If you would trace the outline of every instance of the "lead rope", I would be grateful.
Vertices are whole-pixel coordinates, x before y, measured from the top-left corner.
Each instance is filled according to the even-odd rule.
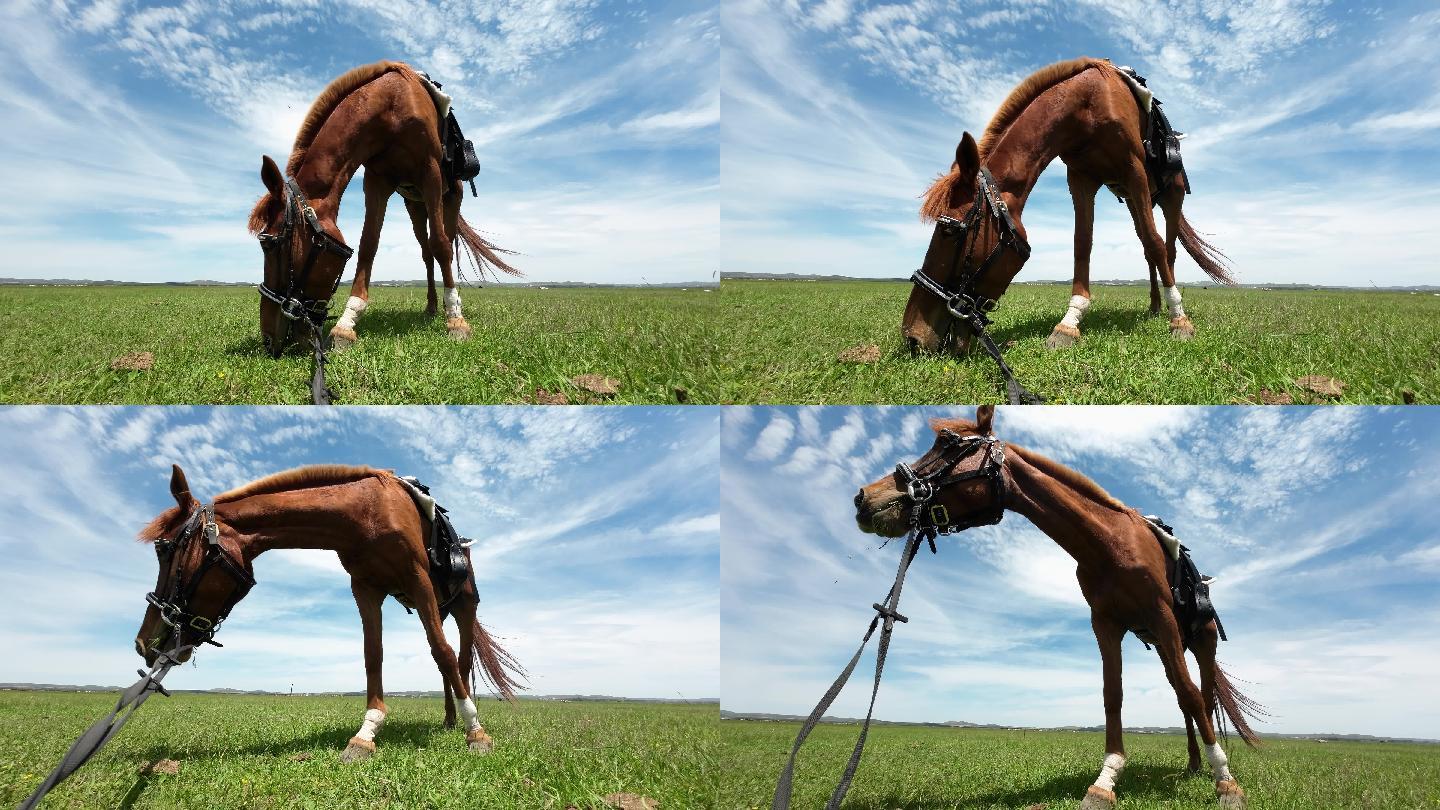
[[[194,645],[180,643],[178,633],[176,643],[170,650],[159,653],[158,661],[148,672],[136,669],[141,679],[123,691],[112,712],[90,727],[75,741],[57,766],[24,802],[19,806],[18,810],[31,810],[54,788],[82,766],[117,733],[151,695],[157,692],[169,697],[170,693],[161,685],[161,681],[172,667],[179,663],[179,657],[192,650]]]
[[[911,530],[901,557],[894,582],[884,602],[871,605],[877,614],[870,622],[859,647],[843,670],[804,722],[793,745],[787,762],[778,780],[771,810],[789,810],[794,771],[799,751],[808,736],[837,697],[852,674],[868,642],[878,626],[882,629],[877,649],[871,699],[858,739],[840,780],[826,806],[827,810],[837,810],[849,788],[857,769],[866,740],[892,631],[895,621],[908,622],[908,618],[898,612],[902,587],[909,567],[920,547],[922,540],[928,540],[933,550],[933,534],[924,529],[916,528]]]
[[[307,316],[306,319],[311,328],[313,343],[313,354],[312,375],[310,387],[312,396],[312,405],[332,405],[334,401],[334,394],[325,381],[325,367],[328,362],[325,353],[325,345],[328,336],[324,334],[323,329]]]

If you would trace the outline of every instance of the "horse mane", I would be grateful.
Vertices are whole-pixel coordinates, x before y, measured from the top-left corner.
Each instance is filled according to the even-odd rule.
[[[1077,490],[1102,504],[1121,511],[1131,511],[1130,507],[1114,497],[1089,477],[1042,454],[1007,441],[1004,446],[1047,475]],[[978,433],[977,422],[956,418],[931,420],[932,431],[950,430],[961,435]]]
[[[1036,71],[1023,80],[1010,92],[988,124],[978,143],[978,152],[983,163],[997,142],[1021,114],[1040,95],[1052,87],[1090,68],[1113,71],[1113,67],[1108,60],[1085,57],[1054,63]],[[961,178],[958,167],[953,162],[949,171],[938,178],[924,194],[920,213],[922,221],[931,222],[952,210],[951,199]]]
[[[382,60],[374,63],[357,67],[339,76],[320,92],[309,109],[297,133],[285,171],[287,175],[293,177],[302,163],[319,130],[340,103],[358,88],[391,71],[415,75],[415,70],[405,63],[389,60]],[[267,192],[256,203],[249,217],[248,227],[251,234],[261,233],[266,224],[266,215],[272,196]]]
[[[168,534],[170,527],[182,517],[182,509],[178,505],[169,508],[164,511],[138,532],[136,540],[146,543],[154,543]]]
[[[371,477],[390,476],[392,472],[364,466],[330,464],[305,466],[273,474],[220,494],[213,499],[215,503],[231,502],[249,497],[298,489],[345,484]]]

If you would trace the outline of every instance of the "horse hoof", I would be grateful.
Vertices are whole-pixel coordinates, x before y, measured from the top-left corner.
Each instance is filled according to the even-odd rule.
[[[426,316],[433,317],[437,315],[439,311],[436,302],[429,302],[425,310]]]
[[[449,318],[447,321],[447,329],[449,337],[453,340],[458,341],[464,341],[469,339],[471,333],[471,329],[467,322],[462,318]]]
[[[1216,791],[1220,807],[1226,810],[1244,810],[1247,806],[1244,792],[1235,781],[1222,781],[1216,783]]]
[[[448,729],[453,729],[456,725],[457,721],[455,716],[447,716],[444,721],[444,727]]]
[[[466,738],[469,750],[473,753],[482,755],[490,753],[493,749],[493,740],[486,733],[483,728],[478,728],[467,733]]]
[[[353,330],[344,327],[336,326],[330,332],[332,350],[341,350],[349,347],[358,341],[358,337]]]
[[[1116,800],[1115,794],[1111,791],[1101,788],[1096,785],[1092,785],[1088,788],[1086,796],[1079,806],[1079,810],[1113,810]]]
[[[1148,310],[1148,315],[1151,317],[1158,317],[1162,315],[1162,308],[1157,304],[1152,304]]]
[[[1194,334],[1194,328],[1189,318],[1185,316],[1180,316],[1171,320],[1170,325],[1170,334],[1173,339],[1180,340],[1189,340],[1193,338]]]
[[[366,760],[374,755],[376,748],[374,743],[355,737],[350,740],[340,759],[342,763],[351,763]]]
[[[1057,324],[1046,342],[1047,349],[1055,350],[1072,347],[1079,340],[1080,334],[1079,329],[1064,324]]]

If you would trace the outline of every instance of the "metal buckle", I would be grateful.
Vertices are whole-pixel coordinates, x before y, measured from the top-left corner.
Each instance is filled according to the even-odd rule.
[[[931,521],[937,527],[943,527],[948,525],[950,521],[948,511],[943,504],[933,504],[930,508],[929,512]]]
[[[292,297],[285,300],[279,304],[281,313],[287,319],[293,321],[299,320],[303,317],[306,317],[306,306],[298,299]]]
[[[966,222],[942,215],[936,219],[937,227],[948,237],[962,236],[966,233],[968,226]]]
[[[191,617],[189,624],[190,628],[203,633],[208,633],[214,627],[213,622],[199,615]]]
[[[219,533],[217,524],[212,521],[207,521],[204,525],[203,533],[207,541],[210,545],[217,545]]]

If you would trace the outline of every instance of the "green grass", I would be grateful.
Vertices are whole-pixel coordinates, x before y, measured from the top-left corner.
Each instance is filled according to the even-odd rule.
[[[603,402],[673,404],[681,387],[691,403],[717,403],[720,389],[715,358],[719,309],[715,291],[660,289],[491,288],[464,290],[465,314],[474,331],[468,343],[449,341],[443,319],[424,316],[424,288],[377,288],[358,328],[359,344],[332,355],[327,378],[340,403],[521,403],[533,399],[536,388],[566,393],[572,401],[593,401],[568,382],[579,374],[598,374],[619,380],[619,394]],[[310,356],[294,348],[279,361],[262,351],[258,323],[259,299],[253,289],[228,287],[6,287],[0,290],[0,403],[252,404],[309,403]],[[112,371],[110,361],[128,352],[153,352],[155,363],[150,371]]]
[[[1152,403],[1219,404],[1257,400],[1261,389],[1291,394],[1295,402],[1324,401],[1297,388],[1294,379],[1319,374],[1346,383],[1341,403],[1400,403],[1408,390],[1419,403],[1440,403],[1440,296],[1354,291],[1276,291],[1186,288],[1185,305],[1198,331],[1191,342],[1171,340],[1166,319],[1148,317],[1148,286],[1098,287],[1082,328],[1082,342],[1068,350],[1048,351],[1044,342],[1064,312],[1070,294],[1068,285],[1015,285],[1002,298],[991,332],[1023,385],[1054,403]],[[722,351],[723,401],[736,403],[863,404],[981,403],[1003,401],[1003,381],[993,361],[981,351],[962,359],[936,356],[910,357],[898,330],[911,284],[896,282],[810,282],[725,280],[720,294],[727,339]],[[877,364],[841,363],[837,353],[860,344],[878,344],[883,355]]]
[[[377,754],[368,761],[342,766],[338,757],[364,714],[362,697],[297,697],[178,694],[174,698],[153,697],[98,755],[53,791],[42,807],[103,808],[529,808],[604,807],[602,796],[620,791],[656,798],[665,809],[713,807],[718,711],[714,704],[686,705],[522,701],[517,707],[481,702],[481,718],[496,744],[493,753],[483,756],[468,753],[462,730],[444,730],[441,698],[397,698],[387,702],[392,712],[377,739]],[[115,694],[0,692],[0,807],[17,805],[52,769],[76,736],[113,706]],[[141,765],[163,758],[179,761],[178,775],[138,775]]]
[[[1097,776],[1105,752],[1102,732],[1053,732],[887,726],[872,728],[863,759],[845,805],[850,810],[945,808],[1045,808],[1072,810]],[[1255,810],[1330,808],[1440,808],[1440,745],[1274,740],[1253,752],[1235,740],[1229,751],[1231,768]],[[1125,743],[1129,760],[1117,787],[1118,810],[1180,809],[1213,810],[1217,805],[1209,775],[1186,775],[1186,743],[1183,735],[1126,734]],[[720,806],[726,808],[766,808],[799,724],[744,721],[722,721]],[[845,766],[858,730],[856,725],[823,725],[812,734],[801,754],[792,806],[805,809],[823,806]]]

